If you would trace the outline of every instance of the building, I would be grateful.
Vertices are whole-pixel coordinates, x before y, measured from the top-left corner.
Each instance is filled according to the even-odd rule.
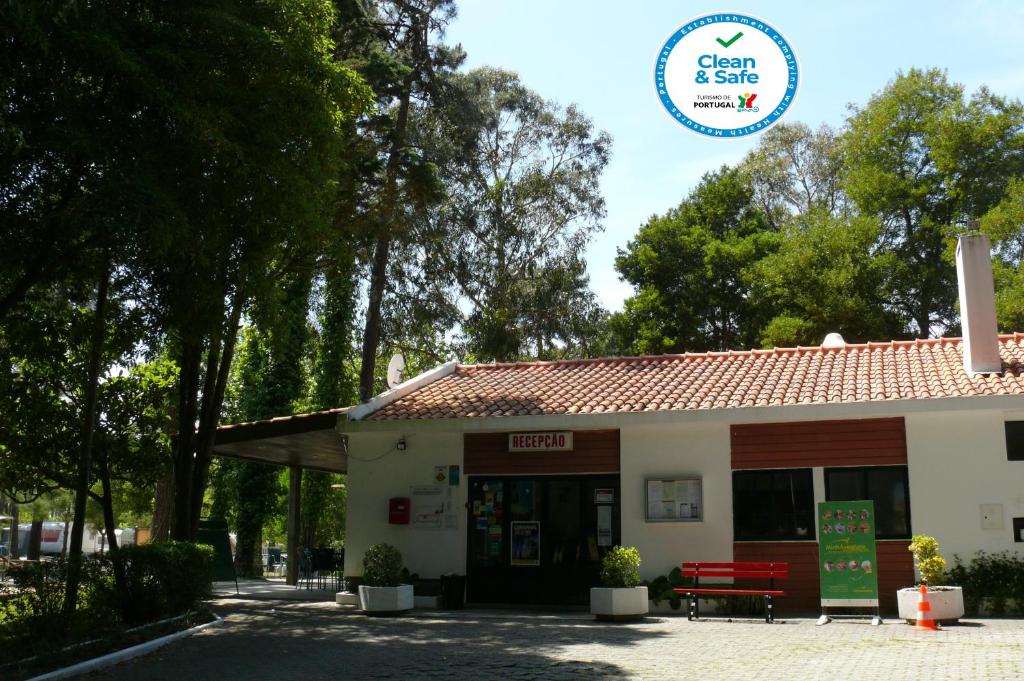
[[[913,567],[907,547],[911,534],[934,534],[948,557],[1024,548],[1024,334],[996,335],[988,239],[964,238],[957,252],[964,337],[849,345],[833,337],[819,347],[568,361],[475,365],[445,364],[342,414],[337,429],[347,437],[349,502],[346,541],[346,575],[359,576],[363,551],[377,541],[398,545],[410,570],[426,577],[465,573],[470,602],[584,602],[605,547],[620,544],[639,547],[645,579],[664,574],[682,561],[786,560],[792,572],[780,610],[815,611],[819,590],[816,502],[873,498],[877,522],[879,586],[883,610],[894,610],[896,588],[913,584]]]

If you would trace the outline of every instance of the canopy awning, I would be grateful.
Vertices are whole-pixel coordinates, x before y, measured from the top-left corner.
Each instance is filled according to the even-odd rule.
[[[348,406],[319,412],[308,413],[243,423],[224,425],[217,428],[214,445],[214,455],[337,473],[347,473],[347,439],[336,430],[338,416],[347,412]]]

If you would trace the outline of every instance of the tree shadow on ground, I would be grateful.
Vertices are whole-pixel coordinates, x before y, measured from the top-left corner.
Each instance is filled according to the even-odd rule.
[[[356,610],[326,603],[232,601],[214,608],[227,620],[221,625],[135,661],[108,670],[98,678],[174,680],[185,678],[246,679],[272,678],[276,681],[351,678],[443,678],[447,679],[514,678],[605,678],[625,676],[628,671],[606,659],[594,659],[598,648],[626,647],[667,634],[656,629],[658,618],[635,624],[596,621],[583,613],[545,613],[510,611],[484,611],[420,612],[392,618],[368,617]]]

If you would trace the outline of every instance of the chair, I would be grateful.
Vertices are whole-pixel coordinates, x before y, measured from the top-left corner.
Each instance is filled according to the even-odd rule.
[[[314,574],[314,559],[313,552],[307,548],[300,548],[298,551],[298,578],[296,584],[296,588],[300,588],[303,581],[305,579],[307,591],[312,588],[312,581]]]
[[[267,559],[267,570],[272,574],[278,574],[283,563],[282,558],[282,549],[275,547],[268,548]]]

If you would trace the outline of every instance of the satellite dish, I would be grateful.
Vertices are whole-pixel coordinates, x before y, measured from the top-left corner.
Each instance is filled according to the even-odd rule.
[[[403,382],[404,372],[406,362],[402,354],[395,354],[389,362],[387,370],[387,383],[390,388],[394,388]]]

